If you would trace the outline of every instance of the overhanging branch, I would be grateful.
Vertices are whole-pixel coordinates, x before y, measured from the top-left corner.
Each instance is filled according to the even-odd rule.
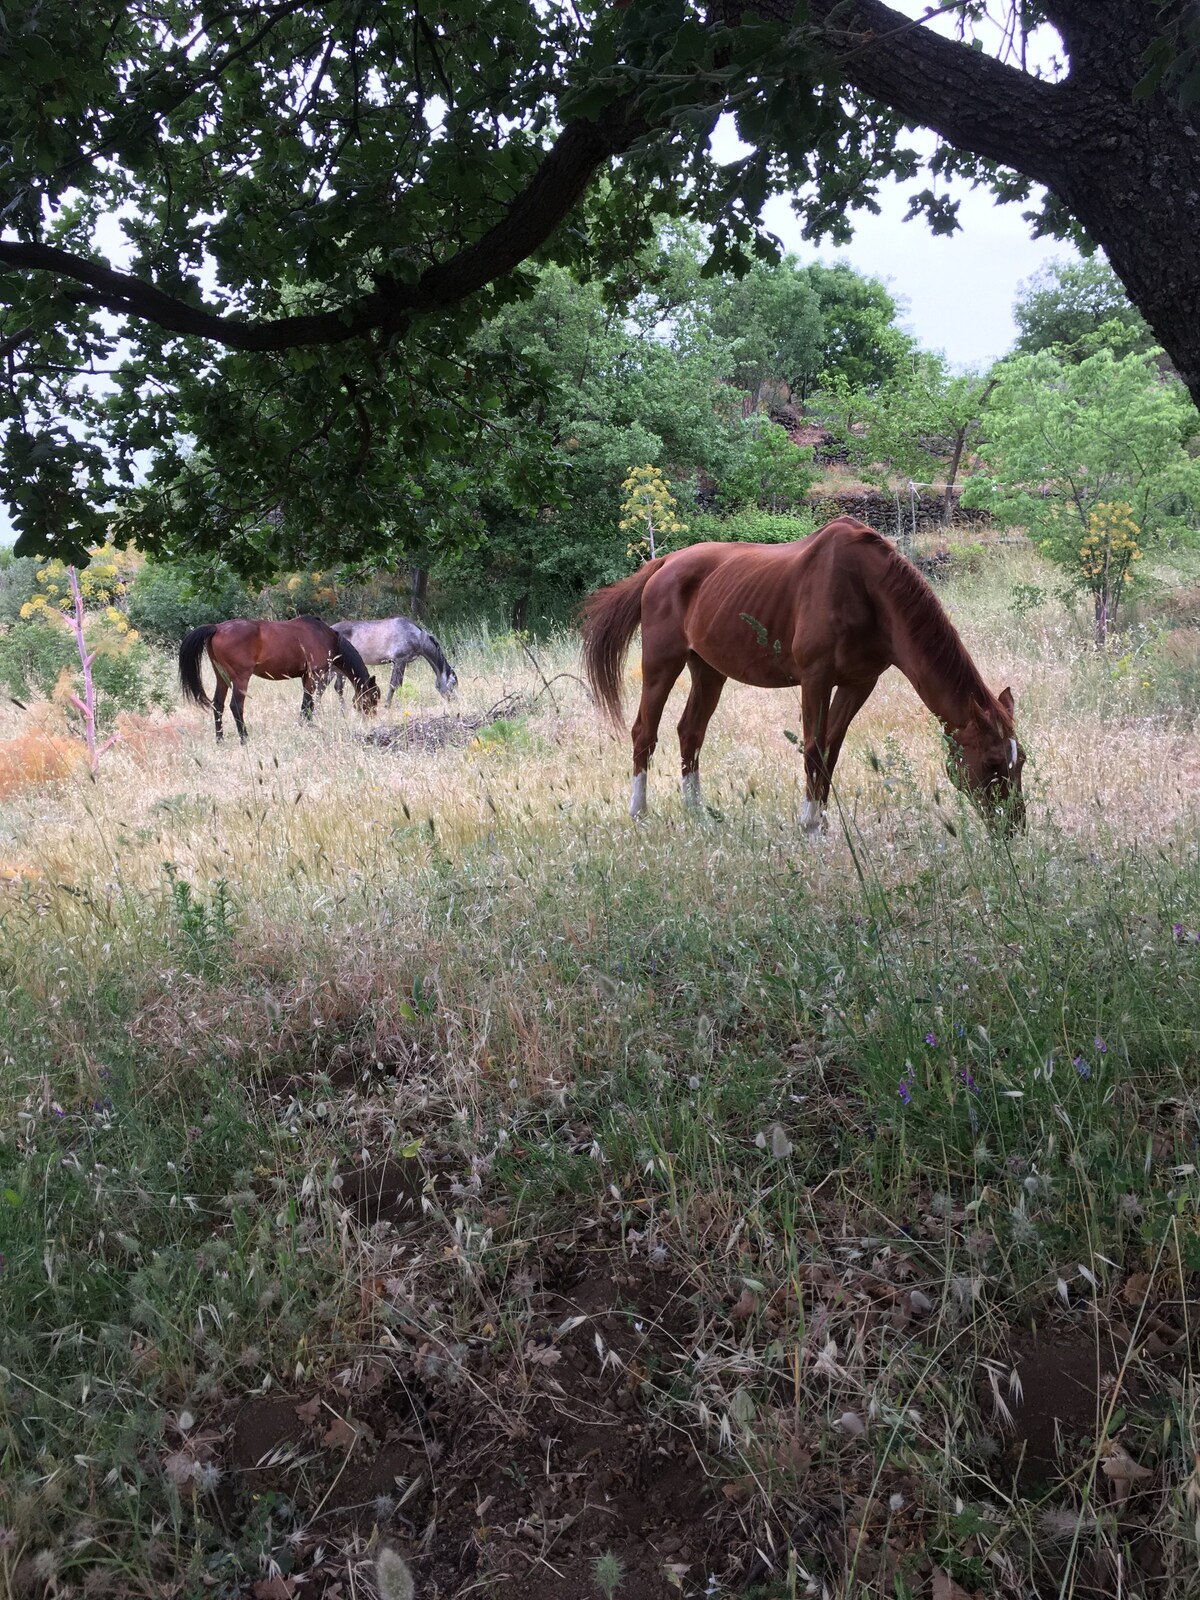
[[[303,346],[339,344],[374,330],[400,332],[412,316],[444,309],[504,276],[541,247],[575,206],[596,170],[607,160],[627,150],[647,129],[631,97],[613,103],[600,118],[570,124],[560,135],[504,217],[473,245],[428,269],[412,284],[393,277],[379,279],[375,291],[333,310],[273,319],[254,319],[221,312],[171,295],[135,276],[59,248],[30,241],[0,240],[0,267],[47,272],[82,287],[87,302],[117,314],[149,322],[174,333],[202,338],[242,352],[272,352]]]

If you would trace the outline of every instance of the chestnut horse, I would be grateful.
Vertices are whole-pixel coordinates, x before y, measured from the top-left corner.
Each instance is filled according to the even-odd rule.
[[[191,630],[182,641],[179,654],[179,668],[184,697],[198,705],[213,708],[217,741],[223,739],[223,712],[227,692],[231,693],[231,707],[241,741],[247,740],[242,710],[249,679],[255,675],[270,679],[301,678],[303,682],[301,715],[310,720],[313,714],[313,691],[323,686],[335,669],[346,674],[356,686],[355,705],[361,712],[374,713],[381,691],[355,648],[316,616],[304,616],[285,621],[232,620]],[[206,651],[218,677],[212,701],[208,698],[200,676],[200,661]]]
[[[991,694],[929,585],[886,539],[853,518],[841,517],[806,539],[783,545],[702,543],[648,562],[633,575],[594,594],[585,602],[583,628],[586,671],[597,701],[620,726],[622,661],[639,623],[642,631],[642,693],[633,730],[632,817],[646,809],[647,769],[668,695],[686,664],[692,687],[679,725],[684,803],[700,805],[699,754],[727,678],[765,688],[801,687],[806,793],[801,822],[809,830],[821,827],[833,773],[847,729],[888,666],[898,667],[947,732],[950,777],[968,790],[988,818],[999,818],[1010,828],[1025,823],[1021,784],[1024,754],[1014,734],[1012,691]]]

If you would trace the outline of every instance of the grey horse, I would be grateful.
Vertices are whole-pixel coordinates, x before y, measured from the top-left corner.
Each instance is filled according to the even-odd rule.
[[[368,664],[392,663],[391,680],[385,704],[390,707],[395,692],[402,684],[406,665],[420,655],[427,660],[435,674],[437,691],[445,698],[454,698],[458,679],[438,639],[410,618],[396,616],[386,619],[337,622],[332,625],[335,632],[350,642]],[[341,674],[333,680],[339,697],[344,693]]]

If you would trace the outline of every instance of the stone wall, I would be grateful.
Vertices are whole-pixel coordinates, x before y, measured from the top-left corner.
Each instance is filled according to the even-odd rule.
[[[942,528],[946,521],[944,499],[942,492],[924,491],[915,495],[903,490],[897,495],[875,490],[862,490],[848,493],[812,493],[808,503],[818,514],[818,526],[840,515],[852,516],[891,538],[903,540],[920,533]],[[953,492],[951,521],[960,528],[989,528],[993,525],[991,512],[984,508],[962,507],[957,490]]]

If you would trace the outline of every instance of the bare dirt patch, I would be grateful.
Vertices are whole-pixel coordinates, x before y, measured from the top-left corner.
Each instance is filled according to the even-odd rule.
[[[663,1387],[678,1367],[696,1317],[685,1285],[596,1247],[529,1285],[526,1317],[515,1341],[494,1329],[457,1347],[401,1324],[386,1356],[371,1355],[306,1395],[256,1397],[240,1404],[227,1420],[224,1501],[235,1518],[268,1489],[287,1497],[295,1511],[288,1563],[304,1594],[326,1593],[345,1576],[345,1552],[376,1529],[410,1561],[422,1600],[454,1600],[469,1593],[511,1593],[535,1600],[592,1592],[594,1561],[608,1551],[620,1562],[622,1600],[648,1600],[702,1587],[729,1563],[731,1507],[697,1437],[666,1414]],[[359,1197],[371,1209],[412,1202],[413,1176],[399,1163],[393,1178]]]

